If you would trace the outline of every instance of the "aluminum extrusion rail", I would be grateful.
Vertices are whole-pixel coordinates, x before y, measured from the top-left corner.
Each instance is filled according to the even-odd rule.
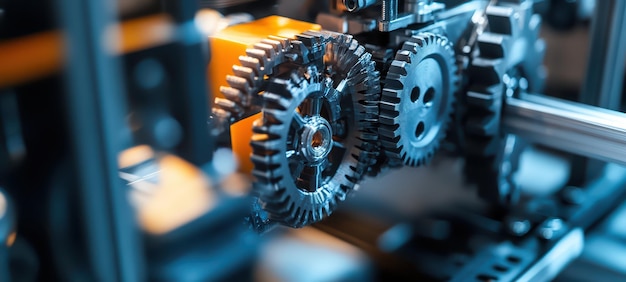
[[[619,112],[545,96],[527,94],[520,98],[507,98],[504,107],[504,113],[502,119],[502,127],[505,132],[515,134],[522,137],[531,142],[591,158],[626,165],[626,114]]]

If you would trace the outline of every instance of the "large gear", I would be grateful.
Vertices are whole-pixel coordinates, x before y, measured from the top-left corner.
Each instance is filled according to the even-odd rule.
[[[519,156],[524,144],[516,136],[501,134],[500,123],[504,99],[518,95],[523,91],[540,91],[543,85],[543,72],[541,64],[544,51],[544,43],[537,38],[541,21],[539,16],[532,14],[532,1],[514,1],[510,3],[504,2],[488,7],[486,13],[489,23],[489,31],[479,35],[478,42],[479,56],[473,59],[469,68],[469,85],[465,96],[466,114],[464,122],[466,144],[465,149],[466,157],[465,173],[467,181],[477,184],[481,197],[504,206],[509,206],[516,203],[520,191],[514,181],[513,176],[517,169]]]
[[[401,49],[397,51],[395,59],[391,64],[384,83],[380,106],[379,131],[381,142],[391,163],[402,163],[413,166],[418,166],[426,163],[434,154],[445,135],[450,121],[454,97],[459,81],[453,46],[444,36],[428,33],[422,33],[412,37],[404,43]]]
[[[262,208],[268,213],[271,220],[293,227],[300,227],[315,222],[332,213],[338,203],[344,200],[376,158],[376,125],[380,87],[379,75],[369,53],[349,35],[326,32],[307,32],[289,43],[300,45],[292,48],[290,57],[295,59],[281,66],[280,73],[276,73],[269,78],[263,94],[263,117],[255,122],[251,144],[253,149],[252,159],[254,166],[253,174],[256,178],[255,190]]]

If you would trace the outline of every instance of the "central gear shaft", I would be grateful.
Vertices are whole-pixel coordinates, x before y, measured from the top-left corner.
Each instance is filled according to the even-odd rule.
[[[454,97],[459,81],[452,44],[443,36],[430,33],[422,33],[409,39],[397,53],[394,61],[392,62],[386,77],[380,105],[379,132],[382,144],[391,163],[402,163],[413,166],[418,166],[426,163],[433,156],[445,134],[450,121]]]
[[[379,75],[369,53],[349,35],[326,32],[307,32],[291,42],[294,46],[289,56],[293,60],[280,66],[280,71],[270,77],[262,97],[263,101],[263,117],[255,122],[251,144],[253,149],[252,160],[254,164],[253,174],[256,178],[255,191],[259,198],[260,206],[268,213],[271,220],[292,227],[300,227],[319,221],[324,217],[331,214],[339,202],[343,201],[375,160],[377,139],[376,126],[380,88]]]

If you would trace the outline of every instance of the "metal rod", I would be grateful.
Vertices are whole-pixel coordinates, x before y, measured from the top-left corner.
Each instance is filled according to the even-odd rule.
[[[626,43],[626,5],[626,1],[616,0],[596,1],[594,18],[592,20],[592,27],[591,44],[589,52],[586,77],[581,94],[581,102],[610,109],[618,109],[620,105],[621,95],[624,73],[624,64],[626,57],[626,53],[623,48]]]
[[[117,163],[117,155],[123,147],[131,144],[130,132],[124,124],[126,105],[123,98],[119,62],[106,44],[117,39],[111,27],[114,19],[114,9],[109,1],[83,1],[63,0],[58,2],[57,7],[64,30],[67,62],[65,79],[67,86],[66,104],[74,169],[74,173],[67,177],[74,177],[80,201],[77,209],[69,211],[78,214],[80,220],[72,224],[69,228],[80,228],[85,238],[76,242],[75,247],[83,252],[83,259],[92,281],[144,281],[142,260],[139,256],[143,253],[137,226],[133,218],[126,192],[118,176]]]
[[[383,21],[390,22],[396,19],[397,17],[398,1],[396,0],[386,0],[382,1],[382,7],[381,20]]]
[[[519,99],[510,97],[506,100],[503,117],[503,128],[505,132],[516,134],[532,142],[586,157],[626,165],[626,114],[583,104],[542,96],[528,94]]]
[[[616,0],[606,0],[604,1],[596,1],[594,13],[592,20],[589,54],[587,64],[587,72],[583,83],[579,101],[592,105],[610,109],[616,109],[620,108],[621,93],[624,71],[624,63],[626,54],[623,50],[623,46],[626,45],[626,33],[622,32],[626,29],[626,1]],[[597,161],[573,158],[570,184],[579,185],[598,176],[605,164]]]

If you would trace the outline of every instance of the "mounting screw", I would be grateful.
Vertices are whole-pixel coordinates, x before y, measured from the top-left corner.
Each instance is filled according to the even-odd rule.
[[[531,227],[531,224],[529,220],[523,218],[517,217],[510,217],[506,219],[506,230],[511,234],[515,236],[521,237],[528,233]]]
[[[537,235],[541,238],[546,240],[550,240],[556,237],[563,229],[565,225],[565,223],[559,218],[550,218],[543,222],[543,223],[537,230]]]

